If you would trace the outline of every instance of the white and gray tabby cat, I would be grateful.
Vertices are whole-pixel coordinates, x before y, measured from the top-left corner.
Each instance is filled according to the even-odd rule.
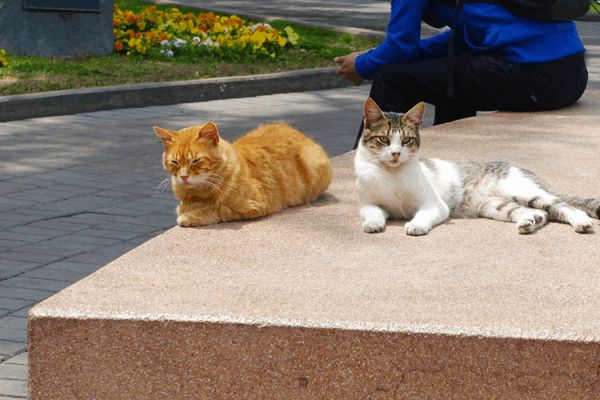
[[[385,228],[387,219],[391,217],[410,220],[405,226],[405,232],[410,235],[423,235],[449,218],[469,218],[484,217],[498,220],[516,222],[519,233],[534,233],[551,219],[571,224],[577,233],[594,233],[594,225],[592,217],[600,219],[600,200],[567,195],[554,192],[538,177],[530,171],[505,162],[452,162],[435,159],[419,159],[420,136],[419,131],[426,106],[421,102],[405,114],[390,112],[382,112],[373,100],[369,98],[364,105],[365,126],[355,158],[355,168],[361,205],[361,214],[364,232],[382,232]]]

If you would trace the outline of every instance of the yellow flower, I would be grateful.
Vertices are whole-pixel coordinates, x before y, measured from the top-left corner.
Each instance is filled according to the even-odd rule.
[[[132,48],[136,46],[135,45],[136,40],[132,38],[132,39],[129,40],[128,45],[128,46]]]
[[[266,34],[263,32],[256,31],[252,36],[252,42],[257,44],[258,45],[262,45],[266,39]]]
[[[1,51],[0,49],[0,53],[4,56],[6,53],[4,49],[2,49]]]
[[[137,27],[138,26],[140,30],[144,30],[146,26],[146,22],[142,21],[141,21],[137,23]]]

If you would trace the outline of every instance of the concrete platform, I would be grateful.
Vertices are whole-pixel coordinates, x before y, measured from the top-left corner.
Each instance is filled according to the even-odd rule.
[[[173,228],[34,307],[28,315],[29,398],[168,398],[237,399],[241,398],[428,399],[446,398],[547,399],[562,398],[597,399],[600,392],[600,234],[577,235],[569,225],[551,223],[533,235],[518,235],[516,225],[483,219],[450,220],[422,238],[404,235],[404,221],[392,221],[381,235],[362,232],[351,152],[334,158],[334,180],[327,193],[313,204],[293,208],[258,220],[220,224],[198,229]],[[422,156],[450,159],[505,160],[532,170],[559,191],[600,198],[600,111],[600,92],[588,92],[574,108],[548,113],[494,113],[426,129],[422,133]]]

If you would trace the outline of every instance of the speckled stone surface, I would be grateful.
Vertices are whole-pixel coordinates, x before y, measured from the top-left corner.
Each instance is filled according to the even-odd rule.
[[[381,235],[362,232],[351,152],[333,159],[335,178],[327,193],[313,204],[295,207],[265,218],[192,229],[175,227],[34,307],[29,313],[29,399],[113,398],[288,399],[598,399],[600,388],[600,234],[581,235],[565,224],[551,223],[533,235],[518,235],[516,225],[484,219],[450,220],[423,237],[408,237],[403,230],[405,221],[392,221]],[[511,161],[534,171],[558,191],[600,198],[600,117],[597,112],[600,96],[593,91],[572,109],[549,113],[494,113],[423,130],[421,156],[454,160]]]

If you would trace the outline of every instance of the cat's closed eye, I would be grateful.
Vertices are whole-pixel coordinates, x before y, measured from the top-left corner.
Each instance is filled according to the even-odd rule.
[[[170,162],[173,166],[178,167],[179,167],[179,163],[178,162],[173,160],[169,160],[169,164]]]

